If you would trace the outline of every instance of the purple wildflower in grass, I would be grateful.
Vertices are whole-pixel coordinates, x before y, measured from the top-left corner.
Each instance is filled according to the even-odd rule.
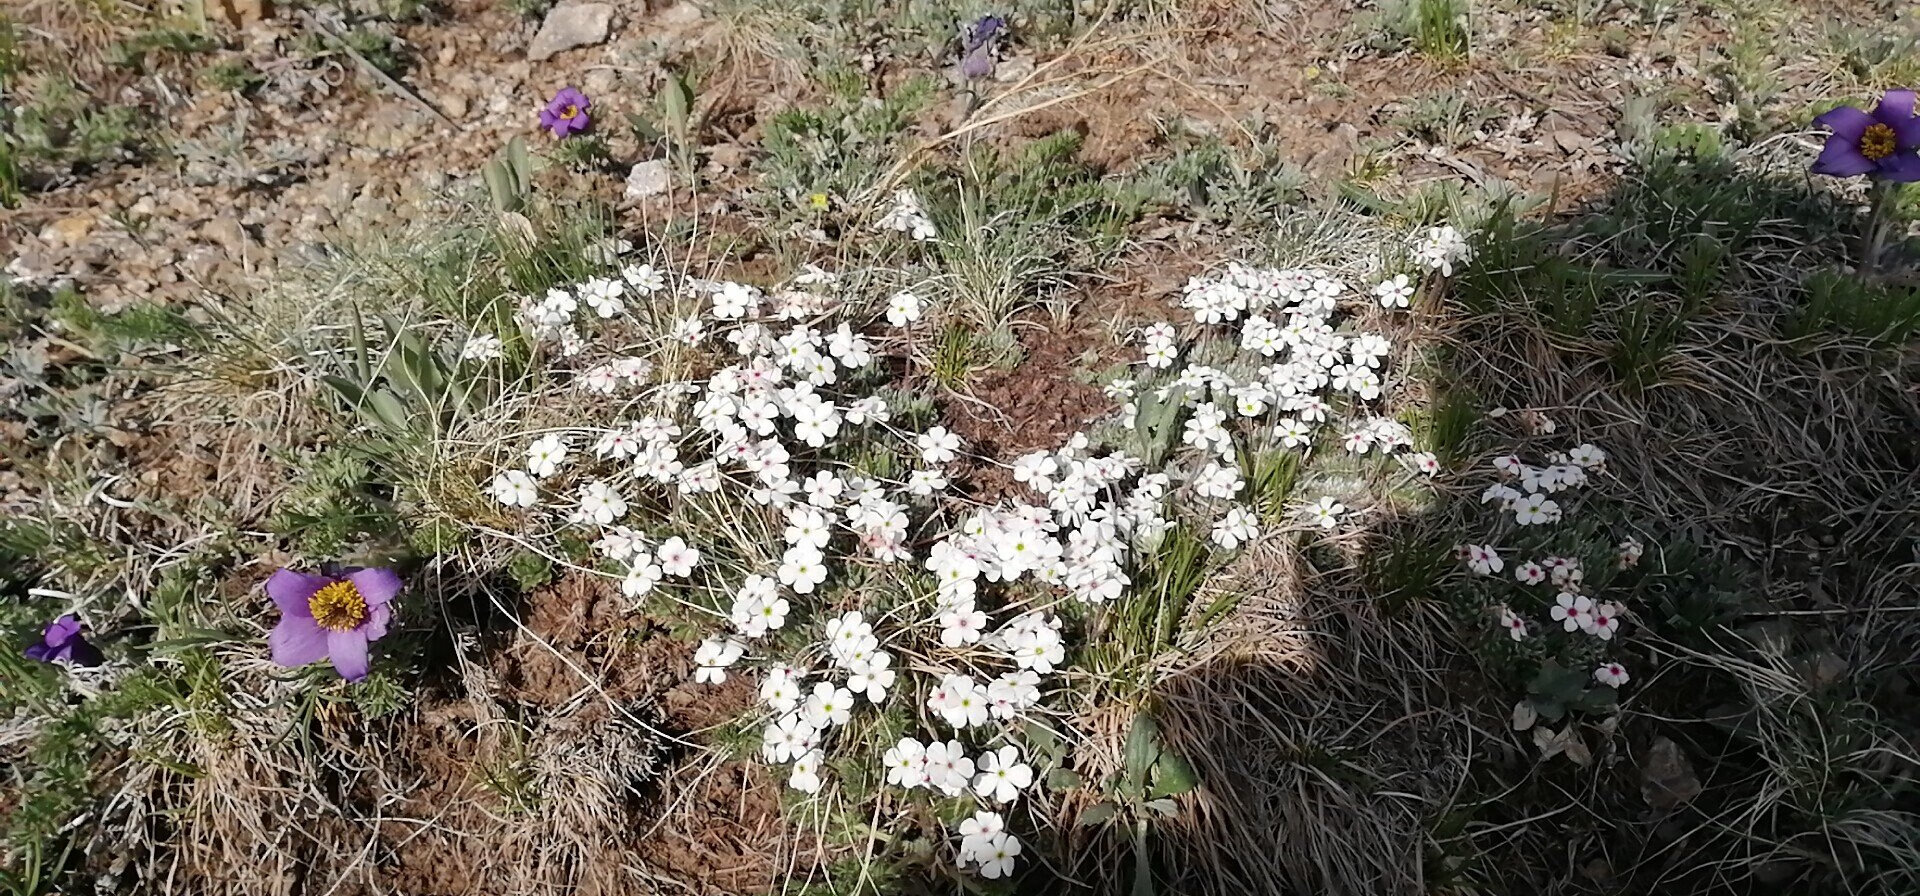
[[[977,79],[989,76],[993,72],[994,62],[992,52],[995,41],[1006,25],[1005,20],[998,16],[989,15],[982,18],[968,27],[962,44],[960,68],[962,75],[968,79]]]
[[[386,635],[391,613],[389,603],[403,587],[399,575],[387,568],[349,569],[339,576],[306,574],[283,568],[275,572],[265,583],[265,591],[282,612],[282,619],[268,637],[274,663],[293,668],[328,658],[342,677],[353,682],[366,677],[370,666],[368,644]]]
[[[1871,113],[1851,106],[1838,107],[1816,118],[1815,123],[1830,129],[1831,135],[1811,169],[1814,173],[1838,177],[1869,175],[1890,182],[1920,182],[1920,118],[1915,115],[1916,93],[1911,90],[1888,91]]]
[[[578,90],[570,86],[559,90],[539,114],[540,123],[543,128],[551,131],[555,138],[566,138],[572,134],[585,131],[591,125],[591,119],[587,111],[592,101]]]
[[[40,641],[27,647],[25,653],[27,658],[41,662],[70,664],[75,666],[92,667],[100,665],[103,660],[101,652],[81,636],[82,625],[75,615],[68,614],[47,625],[42,634]]]

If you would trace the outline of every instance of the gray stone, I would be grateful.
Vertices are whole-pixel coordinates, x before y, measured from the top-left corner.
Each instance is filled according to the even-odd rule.
[[[627,199],[642,199],[662,194],[670,190],[672,178],[670,166],[663,160],[653,160],[639,163],[634,165],[627,176],[624,194]]]
[[[608,38],[614,8],[607,3],[560,4],[551,9],[528,47],[527,56],[529,60],[544,61],[562,51],[601,43]]]

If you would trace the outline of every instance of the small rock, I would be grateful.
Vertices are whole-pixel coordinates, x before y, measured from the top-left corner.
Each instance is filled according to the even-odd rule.
[[[561,4],[550,10],[527,50],[527,58],[534,61],[544,61],[565,50],[598,44],[608,39],[614,7],[607,3]]]
[[[71,247],[77,245],[91,233],[95,224],[94,218],[86,213],[57,219],[48,224],[40,233],[40,239],[52,246],[61,247]]]
[[[626,178],[624,196],[630,200],[647,198],[665,193],[671,188],[672,175],[670,167],[665,160],[653,160],[635,164]]]
[[[1641,789],[1643,797],[1651,807],[1661,810],[1676,809],[1689,803],[1701,794],[1702,785],[1690,764],[1675,741],[1663,737],[1655,741],[1641,765],[1643,780]]]

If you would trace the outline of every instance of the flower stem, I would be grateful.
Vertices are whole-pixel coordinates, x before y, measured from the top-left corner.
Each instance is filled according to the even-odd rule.
[[[1899,185],[1893,181],[1875,180],[1872,188],[1869,215],[1862,243],[1859,271],[1862,276],[1870,276],[1876,271],[1879,259],[1883,252],[1887,235],[1890,229],[1892,214]]]

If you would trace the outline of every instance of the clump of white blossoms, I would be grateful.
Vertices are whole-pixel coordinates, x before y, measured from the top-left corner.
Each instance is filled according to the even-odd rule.
[[[1558,497],[1585,487],[1606,468],[1606,454],[1601,448],[1585,442],[1568,452],[1549,454],[1545,465],[1533,465],[1514,454],[1497,456],[1490,462],[1497,479],[1481,493],[1481,501],[1513,514],[1513,523],[1522,530],[1560,522],[1566,513]],[[1612,641],[1620,631],[1627,610],[1615,601],[1597,600],[1588,593],[1585,570],[1577,558],[1556,555],[1521,561],[1513,567],[1513,580],[1523,591],[1544,586],[1553,596],[1546,609],[1549,620],[1567,634],[1581,633],[1603,643]],[[1456,551],[1472,572],[1481,576],[1498,576],[1506,566],[1496,544],[1465,544]],[[1499,625],[1514,642],[1528,639],[1533,631],[1524,616],[1505,604],[1495,607]],[[1643,551],[1639,542],[1629,538],[1615,547],[1617,567],[1625,569],[1637,564]],[[1602,684],[1617,688],[1627,680],[1624,666],[1610,661],[1602,664],[1593,677]]]
[[[1120,422],[1129,428],[1172,407],[1182,419],[1178,443],[1192,451],[1188,457],[1173,457],[1157,474],[1160,490],[1189,488],[1199,500],[1180,502],[1211,515],[1205,525],[1213,545],[1230,551],[1260,539],[1261,517],[1241,502],[1255,501],[1241,459],[1276,450],[1312,453],[1326,445],[1356,457],[1400,454],[1402,468],[1429,477],[1439,469],[1433,454],[1410,451],[1414,435],[1404,423],[1374,412],[1386,389],[1386,366],[1394,345],[1385,335],[1359,330],[1343,312],[1375,304],[1406,308],[1418,284],[1405,273],[1392,274],[1362,293],[1331,270],[1257,268],[1233,262],[1220,272],[1188,280],[1175,304],[1191,314],[1193,325],[1185,335],[1174,322],[1157,322],[1140,330],[1143,372],[1110,383],[1107,394],[1125,402]],[[1415,263],[1448,274],[1470,252],[1456,230],[1444,228],[1445,241],[1431,232],[1412,247]],[[1313,495],[1298,504],[1298,518],[1309,527],[1335,530],[1353,509],[1335,495]],[[1450,260],[1446,266],[1432,264],[1429,258]],[[1150,537],[1164,525],[1147,526]],[[1156,385],[1140,384],[1152,376]]]
[[[839,762],[880,763],[890,791],[973,801],[979,810],[959,825],[955,862],[989,879],[1011,875],[1023,847],[1004,820],[1040,776],[1023,738],[1074,658],[1062,607],[1096,608],[1127,596],[1131,569],[1178,524],[1174,506],[1202,507],[1198,530],[1220,550],[1241,550],[1264,534],[1241,453],[1275,447],[1379,457],[1411,448],[1408,427],[1376,412],[1391,343],[1346,325],[1339,308],[1374,302],[1328,273],[1233,267],[1189,284],[1178,300],[1204,332],[1183,336],[1171,322],[1147,328],[1145,363],[1158,385],[1110,384],[1130,427],[1143,404],[1179,407],[1178,452],[1153,470],[1137,452],[1097,446],[1086,433],[1010,461],[1027,494],[986,507],[958,500],[953,484],[970,448],[961,436],[890,400],[878,359],[896,349],[930,306],[909,288],[855,293],[817,267],[773,288],[688,278],[673,280],[642,264],[523,302],[522,327],[602,418],[539,433],[482,490],[534,529],[539,522],[585,534],[629,599],[677,603],[710,621],[690,659],[699,683],[751,679],[759,698],[760,758],[784,767],[788,785],[809,795],[832,788]],[[853,734],[891,705],[922,725],[883,745]],[[910,192],[877,225],[928,240],[934,230]],[[1240,354],[1231,364],[1177,366],[1183,342],[1223,340]],[[1303,523],[1334,528],[1351,511],[1331,495],[1300,509]]]
[[[912,191],[902,189],[894,194],[892,207],[874,225],[875,229],[893,231],[905,234],[915,241],[933,240],[937,234],[931,219],[925,214],[918,196]]]

